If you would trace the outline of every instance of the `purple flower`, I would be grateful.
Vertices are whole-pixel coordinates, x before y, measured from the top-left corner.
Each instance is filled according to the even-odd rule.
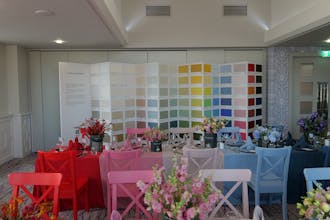
[[[300,119],[297,123],[298,125],[304,129],[305,129],[305,119],[301,118],[303,119]]]
[[[316,121],[314,120],[318,118],[318,113],[317,112],[313,112],[310,118],[312,121]]]

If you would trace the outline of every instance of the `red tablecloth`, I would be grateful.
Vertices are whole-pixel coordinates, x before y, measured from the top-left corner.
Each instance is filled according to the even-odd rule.
[[[102,187],[100,172],[99,161],[99,155],[94,155],[88,154],[84,156],[76,158],[76,174],[79,178],[79,176],[87,176],[89,180],[89,185],[88,189],[89,197],[89,204],[90,208],[103,208],[105,207],[104,203]],[[61,210],[72,209],[72,201],[60,201],[61,206]],[[78,209],[84,209],[84,203],[83,196],[80,197],[82,198],[78,198]],[[36,172],[40,171],[40,160],[37,158],[35,162],[35,170]]]

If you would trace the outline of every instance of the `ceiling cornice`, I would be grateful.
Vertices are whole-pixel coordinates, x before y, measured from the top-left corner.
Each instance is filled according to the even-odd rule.
[[[114,0],[87,0],[87,1],[91,6],[107,28],[114,36],[120,43],[122,47],[128,43],[128,39],[126,30],[124,29],[122,24],[121,17],[118,13],[119,10],[114,2]]]

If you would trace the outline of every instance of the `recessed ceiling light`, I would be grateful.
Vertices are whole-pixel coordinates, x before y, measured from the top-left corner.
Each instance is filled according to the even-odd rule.
[[[57,39],[53,41],[58,44],[62,44],[66,42],[65,41],[61,39]]]
[[[41,16],[52,16],[56,14],[54,12],[47,9],[37,9],[39,10],[35,10],[34,13]]]
[[[324,41],[324,42],[329,43],[330,43],[330,38],[329,38]]]

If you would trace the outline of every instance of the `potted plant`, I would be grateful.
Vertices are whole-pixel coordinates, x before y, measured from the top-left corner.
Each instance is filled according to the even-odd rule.
[[[138,187],[142,191],[146,190],[144,199],[144,203],[148,206],[147,210],[151,210],[156,213],[162,213],[166,219],[172,219],[176,220],[183,219],[204,219],[218,201],[220,198],[220,192],[212,189],[210,178],[202,179],[199,177],[189,177],[187,171],[187,158],[183,157],[181,159],[181,168],[177,164],[176,158],[173,158],[174,164],[167,178],[164,180],[165,173],[164,169],[158,169],[154,166],[154,177],[151,183],[147,184],[141,181],[136,182]]]
[[[91,149],[94,149],[98,151],[98,152],[102,152],[103,140],[104,135],[107,130],[111,129],[112,124],[110,123],[108,123],[104,120],[99,121],[98,119],[90,118],[88,119],[86,119],[86,121],[82,123],[81,127],[81,131],[83,129],[90,139],[90,145]]]
[[[204,131],[204,137],[205,147],[209,145],[214,148],[217,146],[217,134],[219,129],[223,128],[227,125],[228,121],[227,119],[223,119],[207,118],[203,118],[203,119],[199,127],[199,128],[203,133]]]
[[[147,140],[150,141],[151,149],[152,152],[161,152],[162,150],[162,141],[166,141],[168,138],[168,134],[158,128],[152,128],[148,130],[147,130],[144,135]]]
[[[302,118],[297,122],[297,125],[301,127],[303,131],[305,140],[307,143],[309,137],[312,138],[315,136],[325,137],[326,136],[327,128],[327,121],[320,115],[316,112],[313,112],[311,116],[310,117]]]

